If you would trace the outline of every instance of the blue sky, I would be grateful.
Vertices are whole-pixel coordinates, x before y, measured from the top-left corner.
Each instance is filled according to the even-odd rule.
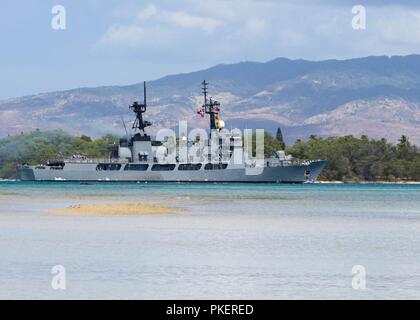
[[[400,55],[420,53],[420,1],[408,0],[404,1],[292,0],[279,1],[269,0],[164,0],[160,1],[108,0],[2,0],[0,6],[0,99],[36,93],[90,86],[130,84],[153,79],[169,74],[193,71],[221,63],[230,63],[242,61],[266,61],[278,57],[299,58],[317,60],[333,58],[340,59],[373,55]],[[353,30],[351,23],[353,16],[351,10],[355,4],[363,4],[367,9],[366,30]],[[66,10],[66,30],[51,29],[52,7],[57,4],[63,5]]]

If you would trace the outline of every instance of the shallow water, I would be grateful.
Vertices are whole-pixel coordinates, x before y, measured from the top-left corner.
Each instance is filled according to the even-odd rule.
[[[75,183],[40,183],[0,182],[0,298],[66,299],[70,298],[213,299],[345,298],[355,299],[380,298],[420,298],[420,185],[318,185],[244,184],[185,184],[175,183],[123,184],[109,183],[82,185]],[[49,214],[47,210],[65,208],[71,205],[97,203],[149,203],[183,208],[186,212],[166,215],[129,217],[61,216]],[[53,290],[51,268],[56,265],[63,265],[66,270],[66,290]],[[356,264],[366,268],[366,290],[352,289],[352,268]]]

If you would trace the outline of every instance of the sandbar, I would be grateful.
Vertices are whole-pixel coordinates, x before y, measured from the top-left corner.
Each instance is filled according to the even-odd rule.
[[[185,210],[178,208],[158,206],[153,204],[134,203],[136,204],[80,204],[71,206],[67,208],[62,209],[50,210],[48,212],[53,214],[74,215],[88,215],[111,216],[139,216],[143,215],[166,214],[177,213]]]

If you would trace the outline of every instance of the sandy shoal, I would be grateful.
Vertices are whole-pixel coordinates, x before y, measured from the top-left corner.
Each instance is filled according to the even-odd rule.
[[[106,216],[110,215],[125,216],[138,216],[145,215],[164,214],[168,214],[182,212],[183,210],[179,208],[164,207],[150,204],[144,204],[139,203],[135,204],[105,204],[75,205],[64,209],[50,210],[49,213],[56,214],[83,215],[99,215]]]

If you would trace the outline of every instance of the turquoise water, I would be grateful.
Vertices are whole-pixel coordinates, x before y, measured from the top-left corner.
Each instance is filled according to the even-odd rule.
[[[353,299],[382,298],[420,298],[420,185],[346,185],[218,184],[101,183],[97,184],[0,182],[0,298],[66,299],[70,298],[197,299],[228,298],[236,299],[323,298]],[[48,210],[62,208],[77,204],[92,204],[96,203],[151,203],[183,208],[186,212],[166,215],[127,217],[60,216],[49,214]],[[51,267],[62,264],[66,270],[66,290],[58,291],[51,288]],[[362,265],[366,271],[366,290],[352,289],[352,269],[353,265]]]

